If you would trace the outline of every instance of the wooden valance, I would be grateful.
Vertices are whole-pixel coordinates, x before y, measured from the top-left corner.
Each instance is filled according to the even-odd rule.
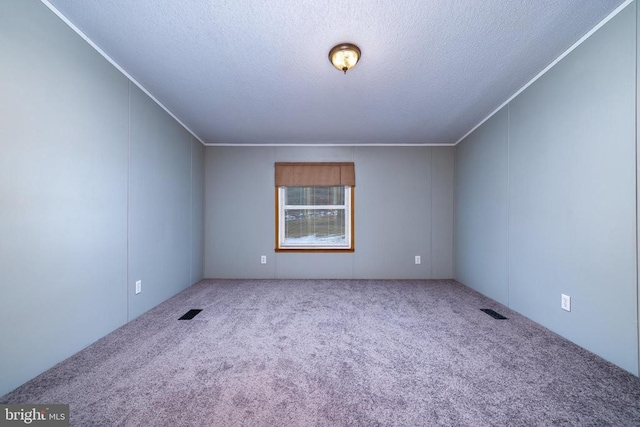
[[[288,186],[355,186],[355,170],[354,163],[288,163],[280,162],[275,164],[275,187]]]

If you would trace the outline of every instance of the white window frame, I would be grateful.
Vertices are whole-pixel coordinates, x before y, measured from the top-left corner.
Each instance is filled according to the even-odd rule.
[[[345,190],[345,196],[344,205],[285,205],[287,187],[277,187],[278,218],[277,243],[276,250],[321,250],[338,251],[342,250],[353,251],[353,237],[352,229],[353,225],[352,206],[352,186],[344,186]],[[306,210],[344,210],[345,214],[345,233],[346,243],[338,245],[334,244],[292,243],[285,243],[286,219],[286,210]],[[309,188],[315,186],[305,186]]]

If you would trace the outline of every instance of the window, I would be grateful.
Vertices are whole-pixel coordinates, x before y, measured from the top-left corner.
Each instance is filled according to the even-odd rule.
[[[278,188],[279,210],[279,249],[351,249],[351,186],[309,186],[307,187],[282,187]]]
[[[353,186],[354,182],[353,163],[347,164],[308,163],[302,164],[276,163],[276,223],[276,251],[353,251],[354,246],[353,231]]]

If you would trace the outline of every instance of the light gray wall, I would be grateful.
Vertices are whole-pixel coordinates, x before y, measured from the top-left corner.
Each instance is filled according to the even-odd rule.
[[[134,286],[129,286],[129,317],[134,318],[167,299],[191,284],[191,170],[192,162],[191,135],[175,121],[169,120],[167,114],[139,89],[131,86],[131,104],[129,196],[129,281],[133,284],[138,280],[142,280],[142,293],[136,296]]]
[[[192,137],[191,148],[191,221],[191,249],[190,253],[191,269],[189,283],[196,283],[204,277],[204,238],[205,232],[204,225],[205,215],[204,217],[205,161],[205,147],[198,141]]]
[[[453,257],[453,147],[206,147],[205,276],[219,278],[452,278]],[[356,170],[355,207],[355,253],[275,253],[275,207],[274,164],[278,161],[354,161]],[[422,265],[414,265],[414,255],[422,256]],[[260,265],[260,255],[267,255],[268,265]]]
[[[638,374],[638,289],[636,273],[636,91],[636,6],[634,2],[560,62],[456,148],[456,278],[629,371]],[[572,312],[561,311],[560,300],[562,292],[572,297]],[[481,228],[485,224],[491,234]]]
[[[639,248],[640,236],[640,230],[638,226],[640,223],[640,194],[637,193],[640,191],[640,171],[637,169],[640,164],[640,150],[638,150],[638,142],[640,139],[640,126],[637,125],[640,123],[640,109],[638,103],[640,99],[640,69],[638,69],[638,63],[640,60],[640,31],[637,30],[640,23],[640,8],[635,1],[636,13],[636,101],[636,106],[635,110],[636,114],[636,133],[635,138],[636,144],[636,214],[637,218],[636,223],[636,280],[637,284],[636,288],[637,316],[637,331],[638,335],[636,338],[638,345],[638,370],[640,375],[640,278],[638,275],[640,264],[640,252]]]
[[[454,240],[453,236],[454,224],[454,149],[432,149],[431,160],[431,233],[430,249],[432,261],[432,269],[431,274],[432,278],[452,278],[454,262]]]
[[[508,305],[508,189],[508,109],[506,108],[496,114],[455,148],[455,276],[458,281],[471,287],[503,304]]]
[[[143,311],[202,277],[201,260],[201,243],[191,237],[203,229],[204,148],[187,133],[39,1],[9,0],[0,2],[0,50],[3,60],[0,69],[0,147],[0,321],[3,343],[0,350],[0,396],[9,391],[120,326]],[[133,277],[127,277],[129,271],[143,279],[143,293],[133,296]]]

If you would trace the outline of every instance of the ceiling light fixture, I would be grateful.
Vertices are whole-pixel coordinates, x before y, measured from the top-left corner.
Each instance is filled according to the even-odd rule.
[[[356,45],[349,43],[342,43],[332,48],[329,53],[329,59],[335,68],[345,73],[356,65],[361,55],[361,51]]]

